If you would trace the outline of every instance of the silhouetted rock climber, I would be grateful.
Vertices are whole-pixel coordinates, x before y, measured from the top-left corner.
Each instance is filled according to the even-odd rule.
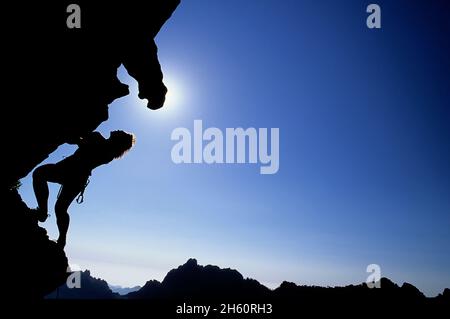
[[[113,131],[107,140],[98,132],[94,132],[71,143],[79,145],[79,147],[74,154],[55,164],[49,164],[43,165],[35,169],[33,173],[33,186],[38,205],[36,209],[37,217],[40,222],[44,222],[48,215],[48,201],[49,191],[47,182],[52,182],[61,184],[61,190],[59,195],[55,204],[55,212],[59,234],[57,242],[61,247],[65,246],[70,217],[69,218],[68,209],[73,200],[80,194],[82,195],[89,177],[93,169],[99,166],[110,162],[121,157],[133,146],[135,141],[134,135],[121,131]]]

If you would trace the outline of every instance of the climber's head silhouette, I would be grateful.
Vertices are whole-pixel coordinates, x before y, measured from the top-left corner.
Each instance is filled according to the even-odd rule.
[[[108,140],[109,140],[111,147],[112,153],[115,159],[122,157],[135,143],[135,137],[133,134],[129,133],[119,130],[115,131],[112,131]]]

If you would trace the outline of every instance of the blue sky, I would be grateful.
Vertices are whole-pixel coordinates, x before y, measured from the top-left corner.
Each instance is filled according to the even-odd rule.
[[[81,206],[75,203],[70,207],[71,220],[66,251],[71,261],[114,284],[133,286],[151,279],[161,279],[171,269],[194,257],[202,264],[211,264],[238,269],[242,273],[274,288],[286,279],[301,284],[340,285],[365,281],[367,264],[378,263],[383,274],[398,283],[409,282],[431,296],[450,286],[450,124],[450,72],[449,16],[434,2],[378,1],[382,9],[382,30],[368,30],[366,23],[365,1],[227,1],[185,0],[156,38],[167,85],[172,92],[168,106],[158,111],[148,110],[136,96],[136,84],[121,67],[118,72],[121,79],[131,85],[132,93],[110,105],[110,120],[98,128],[106,137],[112,129],[122,129],[136,133],[138,143],[124,158],[95,170]],[[202,119],[204,127],[280,128],[280,170],[275,175],[259,175],[259,165],[241,164],[173,164],[170,155],[174,143],[169,136],[177,126],[192,129],[194,119]],[[36,205],[31,186],[31,178],[22,179],[21,195],[30,206]],[[56,162],[76,150],[73,146],[63,145],[45,162]],[[45,224],[52,238],[58,236],[53,215]],[[52,185],[51,207],[59,185]]]

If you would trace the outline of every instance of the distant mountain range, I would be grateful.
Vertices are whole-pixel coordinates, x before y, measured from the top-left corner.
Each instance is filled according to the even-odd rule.
[[[200,266],[195,259],[190,259],[183,265],[170,271],[162,282],[154,280],[149,281],[142,287],[126,288],[110,286],[104,280],[93,278],[88,270],[81,273],[81,288],[69,289],[65,284],[45,298],[52,299],[84,299],[133,300],[141,302],[196,301],[213,303],[236,302],[244,303],[261,302],[282,305],[277,308],[287,312],[297,308],[308,309],[326,306],[322,311],[329,310],[335,307],[342,309],[354,309],[380,307],[405,312],[412,313],[417,309],[423,310],[428,309],[443,311],[450,311],[450,289],[446,289],[440,294],[433,298],[428,298],[414,286],[408,283],[399,286],[386,278],[380,280],[381,288],[369,289],[365,283],[341,287],[333,287],[301,286],[288,282],[283,282],[278,288],[271,290],[255,280],[243,277],[238,271],[230,269],[222,269],[213,265]]]
[[[92,277],[89,270],[80,272],[80,288],[69,288],[67,284],[63,284],[56,290],[50,294],[46,296],[46,299],[116,299],[120,298],[120,294],[112,291],[111,289],[105,280],[99,279]]]
[[[127,295],[128,293],[137,291],[142,288],[141,286],[127,287],[123,287],[119,285],[116,285],[108,284],[109,288],[113,291],[111,292],[117,293],[120,295]]]

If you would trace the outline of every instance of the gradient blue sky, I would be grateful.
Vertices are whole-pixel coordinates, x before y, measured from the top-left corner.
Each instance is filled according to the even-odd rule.
[[[365,281],[367,264],[379,263],[383,274],[398,283],[409,282],[431,296],[450,286],[450,86],[449,14],[439,10],[438,1],[376,1],[382,6],[382,30],[368,30],[365,24],[367,1],[229,1],[185,0],[157,37],[160,59],[172,100],[167,107],[157,111],[148,110],[136,96],[136,84],[121,67],[119,77],[133,87],[130,95],[110,105],[110,120],[98,128],[106,137],[112,129],[123,129],[137,134],[137,145],[124,158],[95,170],[82,205],[72,204],[67,251],[70,261],[115,284],[127,286],[142,285],[149,279],[161,279],[171,269],[194,257],[202,264],[214,264],[238,269],[242,273],[274,288],[286,279],[301,284],[340,285]],[[194,119],[202,119],[205,127],[280,127],[280,171],[274,175],[259,175],[259,165],[172,164],[170,134],[175,127],[192,128]],[[29,178],[22,179],[21,195],[30,206],[36,205]],[[76,148],[64,144],[45,162],[55,162],[72,153]],[[58,236],[53,215],[45,224],[52,238]],[[52,185],[52,204],[59,186]]]

